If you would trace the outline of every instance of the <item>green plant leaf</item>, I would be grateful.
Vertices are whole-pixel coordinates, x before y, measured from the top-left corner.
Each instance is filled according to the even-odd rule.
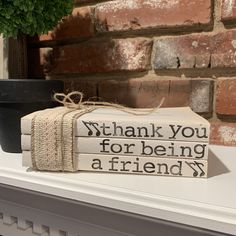
[[[16,38],[19,33],[27,34],[32,35],[39,34],[47,32],[57,25],[58,21],[63,17],[71,13],[73,6],[73,0],[0,0],[0,33],[2,33],[4,37],[12,37]]]

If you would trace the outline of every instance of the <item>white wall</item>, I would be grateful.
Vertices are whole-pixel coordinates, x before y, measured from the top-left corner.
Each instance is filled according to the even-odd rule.
[[[4,39],[1,35],[0,37],[0,79],[7,79],[8,77],[8,44],[7,39]]]

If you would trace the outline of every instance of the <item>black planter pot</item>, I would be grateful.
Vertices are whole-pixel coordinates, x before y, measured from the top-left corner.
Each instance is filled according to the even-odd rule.
[[[53,101],[53,94],[56,92],[63,92],[63,82],[54,80],[29,80],[31,79],[23,80],[4,80],[0,79],[0,143],[3,151],[8,152],[17,153],[21,153],[21,139],[20,122],[20,118],[32,112],[52,107],[54,107],[59,104]]]

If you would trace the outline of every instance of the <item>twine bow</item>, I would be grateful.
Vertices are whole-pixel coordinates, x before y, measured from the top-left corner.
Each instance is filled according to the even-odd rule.
[[[77,119],[81,116],[98,108],[109,108],[123,111],[135,115],[147,115],[157,110],[164,103],[164,97],[157,107],[149,109],[140,109],[130,108],[114,103],[94,101],[83,101],[83,93],[75,91],[68,94],[60,93],[54,93],[54,99],[68,109],[61,108],[57,109],[47,109],[36,113],[31,122],[31,153],[32,165],[34,169],[54,171],[67,171],[74,172],[78,170],[78,162],[76,161],[75,146],[75,127]]]
[[[115,103],[96,101],[92,101],[86,100],[88,101],[83,101],[84,96],[82,92],[76,91],[74,91],[67,94],[61,93],[55,93],[54,96],[54,100],[58,102],[64,106],[70,109],[79,110],[93,108],[111,108],[135,115],[146,115],[154,112],[157,110],[163,105],[165,98],[162,98],[158,106],[151,108],[143,109],[131,108]]]

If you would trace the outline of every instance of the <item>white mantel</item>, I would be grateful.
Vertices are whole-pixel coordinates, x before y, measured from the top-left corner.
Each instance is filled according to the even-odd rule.
[[[98,206],[140,215],[187,225],[215,231],[227,234],[236,234],[236,147],[229,147],[211,146],[212,155],[209,161],[209,167],[210,177],[206,179],[152,176],[96,173],[87,173],[83,172],[67,174],[63,173],[57,173],[37,172],[30,170],[21,166],[21,154],[11,154],[0,151],[0,184],[5,184],[9,186],[34,191],[88,204],[94,204]]]

